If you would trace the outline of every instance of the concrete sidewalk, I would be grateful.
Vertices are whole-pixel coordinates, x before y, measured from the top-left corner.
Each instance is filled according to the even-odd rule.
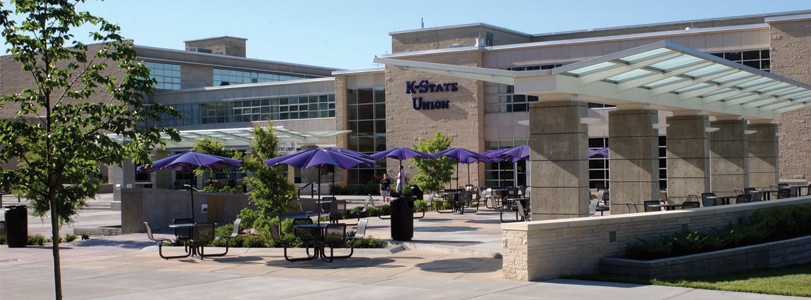
[[[254,248],[232,248],[227,256],[203,260],[190,258],[186,259],[163,260],[157,256],[157,247],[142,234],[96,237],[89,240],[63,244],[61,250],[64,299],[150,299],[157,298],[230,299],[312,299],[317,296],[333,299],[657,299],[781,299],[789,297],[654,286],[568,280],[537,282],[510,281],[502,278],[501,241],[499,214],[485,208],[477,213],[467,213],[463,215],[430,213],[424,219],[415,220],[414,238],[411,242],[395,243],[391,249],[358,249],[353,257],[328,263],[322,261],[286,262],[280,249]],[[52,251],[50,247],[9,248],[0,245],[0,299],[53,299]],[[114,225],[121,212],[80,211],[76,226]],[[385,240],[389,240],[389,221],[371,217],[367,234]],[[33,232],[50,232],[47,220],[43,223],[36,219],[30,221]],[[304,252],[296,249],[291,253],[302,257]],[[169,248],[170,253],[183,251]]]

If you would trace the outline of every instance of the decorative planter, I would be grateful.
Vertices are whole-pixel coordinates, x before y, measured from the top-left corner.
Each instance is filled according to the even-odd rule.
[[[749,270],[773,268],[811,262],[811,236],[797,238],[756,245],[735,248],[683,256],[645,261],[621,258],[601,258],[599,267],[600,273],[639,276],[649,278],[682,278],[695,277]]]

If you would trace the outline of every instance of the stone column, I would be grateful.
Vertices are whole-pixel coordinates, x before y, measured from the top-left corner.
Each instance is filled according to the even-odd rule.
[[[135,167],[131,160],[132,159],[127,158],[122,161],[121,166],[109,166],[108,170],[110,182],[113,184],[114,197],[113,201],[121,201],[121,189],[126,188],[133,188],[135,181]]]
[[[610,181],[610,202],[612,214],[629,213],[626,203],[633,203],[637,204],[638,211],[643,211],[642,203],[647,200],[659,199],[658,129],[653,128],[658,122],[658,114],[656,110],[642,109],[620,109],[609,113],[609,159]]]
[[[530,161],[532,180],[529,184],[531,188],[531,208],[533,220],[557,219],[587,216],[589,203],[587,150],[588,146],[588,130],[586,125],[581,124],[580,119],[587,115],[587,103],[578,101],[574,95],[547,95],[541,97],[542,102],[531,104],[529,113],[530,127],[529,145],[531,150]]]
[[[748,165],[749,183],[748,187],[754,187],[759,189],[768,188],[772,185],[776,185],[779,180],[779,140],[777,135],[778,129],[778,125],[767,121],[751,121],[747,128],[751,131],[744,133],[750,133],[748,136]]]
[[[711,128],[719,128],[710,134],[711,170],[711,191],[719,195],[730,195],[734,194],[736,189],[741,190],[749,185],[747,173],[748,169],[748,144],[747,137],[744,132],[747,127],[746,121],[738,117],[731,119],[721,119],[711,122]]]
[[[151,174],[151,179],[153,188],[168,189],[173,189],[174,185],[172,178],[172,172],[174,172],[170,170],[165,169],[156,171]],[[167,150],[154,149],[153,151],[153,155],[152,162],[169,156],[172,154]]]
[[[688,195],[693,194],[697,195],[710,190],[709,134],[705,130],[709,125],[709,117],[704,115],[676,115],[667,118],[668,129],[666,134],[667,146],[667,164],[668,198],[677,203],[686,201]]]

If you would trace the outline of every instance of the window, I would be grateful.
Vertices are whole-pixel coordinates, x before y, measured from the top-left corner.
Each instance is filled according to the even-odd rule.
[[[381,87],[375,88],[355,89],[347,90],[347,108],[348,124],[350,131],[348,149],[369,154],[387,149],[386,148],[385,97],[385,90]],[[353,168],[349,170],[348,184],[364,184],[370,181],[379,181],[379,175],[385,172],[386,160],[378,160],[375,166]]]
[[[509,162],[485,163],[485,185],[488,186],[527,186],[528,161],[524,160],[515,163]],[[485,141],[485,151],[495,150],[502,148],[507,148],[522,145],[527,145],[528,140],[502,140],[498,141]]]
[[[494,44],[494,33],[490,32],[486,32],[485,35],[485,46],[493,46]]]
[[[308,76],[300,75],[255,72],[219,69],[218,69],[213,69],[213,85],[216,86],[238,84],[243,84],[293,80],[304,79]]]
[[[538,102],[538,96],[518,95],[514,93],[514,86],[508,85],[485,82],[485,89],[486,93],[485,102],[485,113],[523,112],[528,110],[530,102]],[[508,69],[514,71],[526,71],[550,69],[561,66],[563,64],[550,64],[546,65],[515,67]]]
[[[711,53],[712,55],[745,65],[768,72],[770,72],[770,51],[766,48],[761,50],[753,50],[739,51],[723,52]]]
[[[143,64],[150,69],[150,76],[157,81],[154,87],[158,90],[177,90],[181,89],[181,70],[180,65],[149,62],[144,61]]]
[[[589,188],[609,188],[609,158],[601,157],[588,158],[589,170]],[[589,150],[597,150],[608,146],[608,138],[589,138]]]

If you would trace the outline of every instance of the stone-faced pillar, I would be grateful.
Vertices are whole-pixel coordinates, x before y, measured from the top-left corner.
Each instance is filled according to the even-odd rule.
[[[121,166],[109,166],[108,170],[109,176],[109,180],[113,185],[114,196],[113,201],[121,201],[121,189],[126,188],[133,188],[135,181],[135,167],[131,159],[127,158],[122,161]]]
[[[529,184],[531,188],[531,208],[533,220],[557,219],[587,216],[589,203],[587,150],[588,146],[588,127],[581,123],[581,118],[587,115],[587,103],[577,101],[576,95],[547,95],[541,97],[542,102],[530,104],[530,134],[529,145],[531,150],[530,161],[532,180]]]
[[[709,117],[704,115],[677,115],[667,118],[668,129],[666,134],[667,148],[667,164],[668,198],[677,203],[686,201],[688,195],[693,194],[697,195],[710,190],[709,134],[705,130],[709,125]]]
[[[654,128],[658,121],[658,114],[657,110],[641,109],[621,109],[609,112],[609,159],[610,181],[610,202],[612,214],[629,213],[626,203],[636,203],[639,211],[643,211],[643,202],[647,200],[659,199],[659,168],[658,145],[658,130]]]
[[[153,172],[151,175],[151,179],[153,187],[157,188],[166,189],[171,189],[175,186],[172,180],[172,171],[167,169],[163,169]],[[166,150],[155,149],[153,151],[153,155],[152,162],[169,156],[172,154]]]
[[[747,121],[736,117],[733,119],[722,119],[711,122],[711,127],[719,129],[710,134],[711,170],[711,191],[719,195],[730,195],[734,194],[736,189],[741,190],[749,185],[747,172],[748,168],[748,143],[745,131],[747,128]]]
[[[779,140],[777,135],[778,125],[767,121],[760,122],[754,121],[750,121],[748,128],[752,134],[747,134],[748,142],[748,161],[749,187],[754,187],[760,189],[768,188],[772,185],[776,185],[779,180]]]

